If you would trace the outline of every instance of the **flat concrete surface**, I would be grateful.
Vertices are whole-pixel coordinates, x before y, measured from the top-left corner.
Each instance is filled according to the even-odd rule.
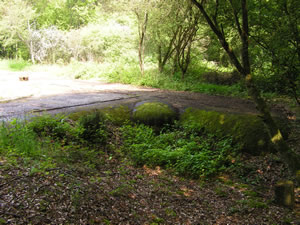
[[[123,104],[131,106],[140,101],[150,100],[155,101],[162,101],[171,104],[181,112],[187,108],[192,107],[201,109],[235,113],[254,114],[258,113],[252,101],[233,97],[213,96],[199,93],[172,91],[161,90],[152,88],[139,87],[130,85],[106,83],[102,81],[85,81],[53,76],[49,73],[45,72],[16,72],[0,71],[0,120],[9,120],[13,118],[24,118],[43,113],[66,113],[83,110]],[[272,109],[273,114],[281,114],[281,111],[277,109]],[[19,77],[28,77],[28,81],[20,81]]]

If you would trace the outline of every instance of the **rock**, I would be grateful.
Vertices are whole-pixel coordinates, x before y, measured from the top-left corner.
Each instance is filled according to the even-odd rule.
[[[165,103],[156,101],[151,102],[147,101],[143,101],[136,104],[133,110],[132,117],[132,118],[135,122],[139,122],[148,125],[161,126],[165,124],[170,124],[174,122],[174,121],[177,117],[177,113],[176,109],[169,105]]]
[[[280,205],[283,206],[291,208],[293,208],[295,204],[294,184],[292,181],[285,180],[283,181],[279,181],[275,186],[275,202]]]

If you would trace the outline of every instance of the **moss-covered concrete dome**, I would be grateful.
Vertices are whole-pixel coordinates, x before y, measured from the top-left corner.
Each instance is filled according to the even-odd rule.
[[[154,102],[141,102],[136,104],[133,111],[132,115],[132,119],[137,122],[139,122],[148,125],[160,126],[164,124],[171,123],[173,123],[176,118],[177,118],[177,114],[176,109],[175,109],[171,106],[165,103],[156,101]]]
[[[267,130],[262,120],[258,116],[252,115],[240,115],[210,111],[201,110],[197,109],[189,108],[182,114],[180,119],[181,123],[187,125],[192,126],[196,128],[201,128],[209,132],[219,136],[231,136],[234,142],[239,144],[243,151],[256,155],[271,150],[271,143],[269,135]],[[288,132],[287,125],[279,122],[280,129],[285,132]]]

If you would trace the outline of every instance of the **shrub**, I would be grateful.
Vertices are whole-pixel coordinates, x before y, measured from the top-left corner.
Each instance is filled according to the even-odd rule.
[[[59,140],[67,138],[71,138],[72,136],[76,136],[76,131],[72,128],[70,124],[66,122],[66,118],[64,116],[60,115],[53,116],[49,115],[44,115],[42,116],[34,117],[28,125],[28,127],[34,131],[38,136],[43,137],[52,137],[53,139],[57,139]]]
[[[82,116],[79,121],[79,124],[82,129],[81,133],[79,135],[80,139],[81,138],[90,144],[95,144],[106,145],[106,144],[108,137],[108,129],[106,124],[107,120],[103,113],[96,111],[96,112]]]
[[[14,120],[9,123],[10,124],[5,124],[3,123],[0,128],[0,153],[9,154],[13,154],[17,153],[17,155],[27,156],[34,157],[40,154],[40,144],[37,139],[35,133],[30,129],[23,123],[19,121],[15,120]]]
[[[169,130],[158,135],[155,134],[152,128],[144,125],[130,126],[129,125],[121,128],[125,146],[123,150],[129,155],[136,165],[146,165],[154,167],[159,166],[173,170],[177,174],[197,178],[200,176],[209,176],[217,173],[223,170],[229,163],[230,155],[236,154],[236,146],[233,145],[230,138],[219,138],[213,135],[205,134],[201,134],[182,127],[173,130]]]
[[[222,85],[231,85],[236,84],[240,81],[241,77],[237,71],[232,71],[234,72],[222,72],[224,73],[216,72],[211,72],[203,73],[202,76],[202,80],[207,83]]]
[[[20,71],[25,69],[27,67],[32,65],[28,62],[23,60],[11,60],[10,62],[9,60],[9,65],[8,65],[11,70],[16,71]]]

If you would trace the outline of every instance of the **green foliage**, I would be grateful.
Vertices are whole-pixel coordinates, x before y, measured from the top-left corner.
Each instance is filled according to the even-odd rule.
[[[105,117],[105,119],[115,125],[119,126],[125,123],[131,119],[131,111],[128,106],[120,105],[122,106],[113,107],[109,107],[95,110],[98,112],[104,115]],[[73,121],[79,121],[81,118],[82,117],[95,113],[95,111],[82,111],[78,112],[72,113],[67,116],[67,118]]]
[[[79,135],[79,137],[86,141],[89,144],[95,144],[103,146],[107,144],[107,140],[109,135],[108,132],[108,128],[106,124],[107,119],[106,118],[104,114],[98,111],[95,112],[91,114],[87,114],[81,117],[79,121],[79,124],[82,129],[82,131]]]
[[[252,154],[258,154],[265,151],[268,151],[270,147],[270,142],[269,138],[268,133],[261,119],[256,116],[250,115],[236,115],[232,114],[222,113],[211,111],[198,110],[190,108],[182,115],[181,120],[182,124],[193,124],[191,125],[198,129],[205,129],[208,133],[213,133],[218,136],[228,135],[232,137],[235,143],[239,143],[244,151],[248,152]]]
[[[60,140],[65,139],[72,139],[72,137],[76,136],[76,130],[72,128],[72,126],[68,123],[67,122],[65,116],[61,115],[52,116],[50,115],[45,115],[41,116],[32,118],[31,122],[28,124],[28,128],[32,129],[38,136],[43,137],[51,137],[51,138]]]
[[[253,154],[259,154],[268,151],[273,150],[267,130],[261,118],[257,116],[253,115],[245,115],[225,113],[221,113],[213,111],[197,110],[198,109],[189,108],[182,114],[180,119],[182,124],[190,126],[196,129],[203,129],[210,133],[212,133],[219,136],[230,135],[235,143],[238,143],[243,150],[244,151]],[[287,138],[291,130],[288,121],[280,118],[275,117],[275,121],[279,127],[281,131],[284,138]]]
[[[66,30],[73,28],[78,28],[81,26],[88,24],[88,22],[92,21],[95,16],[95,0],[89,0],[81,1],[75,0],[59,1],[56,0],[52,1],[35,1],[33,5],[39,14],[37,21],[41,27],[46,27],[54,25],[61,29]]]
[[[0,127],[0,153],[6,155],[15,154],[23,156],[32,157],[38,156],[41,152],[41,145],[38,141],[34,132],[23,123],[17,120],[13,120],[13,121],[7,124],[3,123]]]
[[[128,153],[134,162],[138,165],[160,166],[174,170],[176,174],[197,178],[200,176],[207,176],[215,174],[223,170],[228,164],[228,156],[231,154],[236,154],[237,148],[233,146],[230,138],[217,138],[216,136],[207,134],[201,134],[188,128],[182,128],[171,130],[155,135],[153,129],[144,125],[130,126],[128,125],[121,128],[125,144],[124,150]]]
[[[27,1],[17,0],[6,0],[0,2],[0,39],[3,45],[7,47],[15,45],[21,42],[26,43],[29,38],[28,26],[31,22],[36,16],[35,12],[31,6]]]
[[[203,83],[201,76],[204,69],[197,67],[192,73],[188,73],[185,80],[182,80],[179,73],[175,73],[172,77],[171,72],[160,73],[159,74],[157,70],[153,69],[145,71],[145,76],[141,77],[140,73],[138,68],[134,66],[125,69],[117,68],[109,73],[105,73],[108,80],[112,82],[119,82],[129,84],[152,87],[157,88],[170,90],[185,91],[191,91],[195,92],[211,94],[215,95],[234,96],[238,96],[243,97],[247,96],[245,89],[238,84],[229,86],[227,85],[219,85],[215,84]]]
[[[28,62],[23,60],[11,60],[8,62],[8,66],[10,70],[17,71],[21,71],[25,69],[27,67],[31,66],[31,63]]]
[[[102,1],[90,0],[86,1],[70,0],[66,1],[51,0],[11,1],[5,0],[0,2],[0,55],[9,58],[22,58],[26,60],[31,56],[32,61],[38,58],[42,62],[59,62],[63,64],[71,63],[68,73],[77,79],[104,78],[114,81],[173,90],[193,91],[211,94],[241,96],[246,96],[243,84],[236,83],[234,79],[226,79],[222,76],[205,76],[208,68],[198,65],[207,62],[214,62],[217,68],[223,65],[231,69],[228,58],[222,49],[213,33],[202,19],[195,21],[199,16],[199,10],[191,5],[191,1],[184,1],[180,4],[175,0],[157,1]],[[255,78],[256,86],[265,93],[270,92],[287,95],[297,99],[300,94],[299,61],[299,11],[300,4],[297,0],[279,1],[251,1],[248,6],[249,22],[251,33],[249,51],[252,73]],[[236,28],[233,24],[234,18],[232,13],[235,9],[240,18],[240,5],[236,0],[232,5],[227,1],[219,3],[217,12],[215,9],[215,2],[206,3],[205,8],[208,12],[215,15],[225,34],[226,40],[237,57],[241,59],[241,48]],[[139,71],[138,48],[139,35],[137,25],[141,22],[145,11],[149,16],[145,37],[145,74],[142,78]],[[181,35],[185,30],[193,30],[197,31],[189,43],[184,43],[184,39],[190,35]],[[179,59],[183,55],[190,55],[189,60],[184,60],[182,73],[177,72]],[[22,61],[10,66],[12,70],[21,70],[28,65]],[[38,53],[48,54],[37,58],[37,51],[42,49],[41,44],[34,39],[39,37],[44,43],[44,50]],[[43,31],[50,31],[54,26],[58,29],[48,37]],[[54,45],[54,33],[60,41],[59,45]],[[185,73],[185,64],[190,65]],[[181,79],[184,72],[184,80]],[[192,48],[188,50],[191,43]],[[135,14],[139,15],[137,19]]]
[[[71,120],[67,120],[62,116],[55,116],[46,115],[39,117],[35,117],[30,121],[25,122],[23,121],[14,120],[8,123],[3,123],[0,127],[0,156],[5,157],[10,163],[22,156],[22,161],[31,167],[31,173],[42,172],[50,168],[54,168],[57,163],[81,164],[82,167],[94,168],[101,164],[101,161],[99,147],[91,148],[90,144],[96,144],[103,143],[107,138],[106,133],[103,132],[104,126],[98,116],[85,117],[80,120],[81,124],[73,124]],[[94,121],[96,125],[93,124]]]
[[[19,71],[26,70],[29,66],[31,69],[32,64],[31,63],[24,60],[16,60],[12,59],[10,60],[1,60],[0,63],[0,69],[2,70]]]
[[[215,84],[227,85],[231,85],[235,84],[239,82],[241,78],[238,72],[236,71],[234,71],[230,73],[219,73],[215,71],[216,72],[210,72],[202,74],[202,76],[201,76],[204,82]]]
[[[100,110],[105,116],[109,121],[115,125],[120,126],[130,121],[131,117],[131,111],[128,106],[124,106],[123,105],[116,107],[112,107],[101,109]]]

